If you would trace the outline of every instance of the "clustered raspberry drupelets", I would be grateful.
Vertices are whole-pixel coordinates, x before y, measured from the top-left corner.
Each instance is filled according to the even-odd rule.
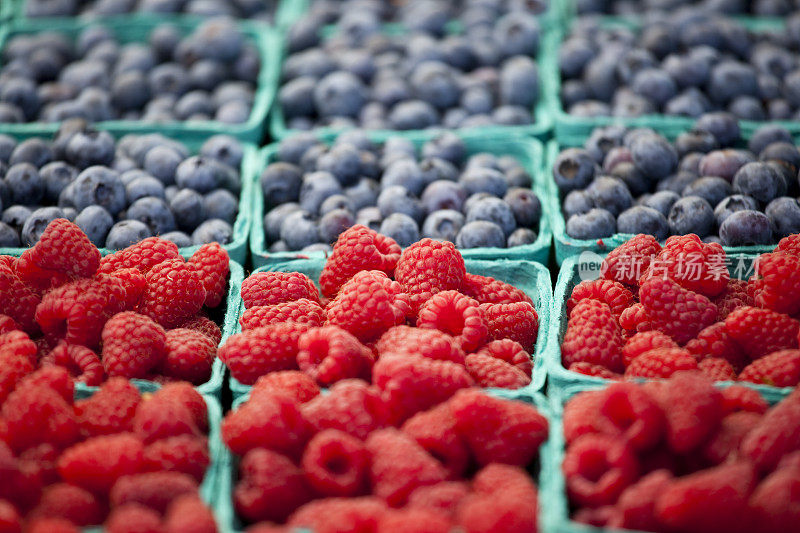
[[[126,378],[112,377],[90,398],[74,401],[74,383],[65,368],[47,365],[21,379],[0,402],[0,530],[12,532],[27,531],[78,533],[83,528],[102,524],[109,533],[130,532],[132,523],[141,526],[137,531],[185,532],[214,533],[216,529],[214,517],[200,497],[199,488],[211,463],[208,442],[208,407],[204,399],[188,382],[169,383],[155,393],[143,396]]]
[[[637,384],[625,382],[613,384],[602,390],[578,393],[564,407],[563,430],[567,447],[562,466],[574,520],[595,526],[650,531],[722,533],[751,532],[774,533],[796,531],[800,518],[797,487],[800,474],[800,393],[797,389],[778,404],[770,407],[755,390],[738,385],[717,389],[708,377],[695,370],[679,372],[665,381]]]
[[[57,219],[48,225],[38,242],[19,257],[0,256],[0,401],[4,400],[23,377],[38,368],[63,367],[75,381],[95,386],[112,377],[138,378],[163,382],[184,380],[198,385],[209,380],[221,335],[219,327],[205,315],[204,309],[219,306],[226,292],[229,264],[227,252],[217,243],[202,245],[188,260],[182,259],[174,243],[153,236],[104,258],[78,226],[64,219]]]
[[[458,529],[475,532],[501,531],[519,533],[537,531],[538,490],[527,468],[536,468],[539,448],[548,436],[548,422],[531,404],[493,397],[475,388],[453,391],[432,401],[419,403],[399,417],[378,386],[359,379],[346,379],[336,383],[323,395],[311,377],[294,369],[265,375],[256,382],[248,400],[225,417],[221,429],[223,441],[239,459],[233,498],[234,510],[244,523],[253,524],[247,531],[286,531],[303,528],[315,531],[425,531],[446,533]],[[409,389],[411,380],[396,385],[410,394],[427,394]]]
[[[650,235],[637,235],[610,253],[604,261],[599,280],[579,282],[567,303],[568,323],[561,347],[563,365],[571,371],[607,379],[638,378],[666,378],[681,370],[697,370],[716,381],[736,380],[780,387],[792,387],[800,384],[800,354],[798,333],[800,328],[800,233],[783,238],[772,253],[760,255],[755,264],[753,275],[747,281],[730,278],[724,252],[719,244],[701,242],[697,235],[670,237],[662,247]]]
[[[402,251],[395,241],[364,226],[356,225],[341,234],[319,278],[322,296],[312,280],[299,272],[259,272],[245,279],[240,292],[246,309],[240,320],[243,332],[228,339],[218,352],[236,380],[250,386],[260,377],[279,371],[302,370],[324,388],[347,378],[359,378],[374,383],[396,412],[406,411],[412,403],[426,402],[437,389],[443,400],[455,389],[476,385],[517,389],[531,383],[532,361],[538,330],[538,316],[531,299],[521,290],[501,281],[466,272],[464,259],[452,243],[423,239]]]

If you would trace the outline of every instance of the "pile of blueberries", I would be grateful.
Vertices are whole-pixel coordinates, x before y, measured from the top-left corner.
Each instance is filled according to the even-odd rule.
[[[776,17],[789,15],[795,11],[800,10],[800,0],[795,0],[576,0],[576,9],[579,14],[610,14],[623,16],[636,15],[656,11],[671,11],[686,7],[703,9],[704,11],[734,15],[772,16]]]
[[[480,153],[469,155],[462,139],[453,133],[442,133],[422,145],[419,154],[412,142],[403,137],[389,137],[383,145],[375,145],[363,131],[351,130],[340,135],[331,146],[322,143],[311,133],[301,133],[280,142],[276,161],[264,170],[260,179],[268,212],[264,218],[264,229],[270,252],[328,250],[341,232],[354,224],[362,224],[393,238],[402,246],[407,246],[424,237],[454,242],[459,248],[492,247],[510,247],[532,243],[536,240],[542,211],[539,199],[531,189],[532,178],[515,157]]]
[[[68,118],[82,118],[90,121],[135,120],[154,122],[213,120],[233,124],[246,122],[250,115],[261,61],[259,52],[229,18],[213,18],[198,26],[191,34],[184,36],[175,25],[162,24],[155,27],[146,42],[121,43],[108,27],[94,24],[81,31],[74,40],[64,33],[49,31],[33,34],[18,34],[8,39],[2,52],[2,67],[0,71],[0,122],[15,123],[63,121]]]
[[[108,16],[126,14],[135,12],[156,14],[175,13],[209,17],[226,16],[259,20],[270,22],[273,18],[278,0],[24,0],[25,13],[26,17],[61,17],[81,15],[94,16]]]
[[[352,0],[352,9],[343,7],[341,2],[334,2],[340,15],[330,35],[320,30],[332,19],[321,10],[297,23],[289,33],[287,46],[290,53],[283,66],[279,103],[289,128],[305,131],[317,127],[412,130],[443,126],[449,128],[476,127],[491,125],[528,125],[534,123],[533,106],[539,97],[539,72],[535,57],[539,51],[541,32],[539,21],[524,2],[481,1],[483,8],[475,7],[460,31],[452,33],[446,31],[455,3],[436,1],[411,1],[398,8],[396,15],[406,22],[402,35],[387,33],[381,22],[388,16],[389,2]]]
[[[75,222],[99,248],[121,249],[150,236],[158,235],[175,243],[180,247],[216,242],[231,243],[240,190],[239,170],[243,155],[240,143],[230,136],[218,135],[208,138],[195,156],[181,143],[158,134],[126,135],[116,142],[109,133],[91,128],[81,119],[72,119],[64,122],[52,140],[34,137],[19,142],[7,135],[0,136],[0,247],[33,246],[52,219],[63,217]]]
[[[744,148],[734,148],[742,144],[739,125],[735,117],[729,113],[717,112],[701,116],[690,131],[680,134],[673,143],[648,128],[629,129],[613,126],[595,129],[582,148],[569,148],[561,152],[553,165],[552,174],[562,195],[567,235],[579,239],[595,239],[609,237],[616,233],[651,234],[661,241],[671,235],[696,234],[706,241],[732,246],[773,244],[787,235],[800,232],[800,204],[798,200],[800,173],[800,152],[789,132],[775,125],[765,125],[755,132]]]
[[[734,19],[705,14],[699,10],[681,10],[675,13],[649,17],[640,30],[601,24],[600,19],[589,17],[579,18],[559,50],[559,63],[562,82],[560,96],[563,108],[571,115],[583,117],[608,116],[631,117],[654,113],[670,115],[696,117],[711,111],[729,111],[742,120],[800,120],[800,11],[795,11],[782,30],[751,32]]]

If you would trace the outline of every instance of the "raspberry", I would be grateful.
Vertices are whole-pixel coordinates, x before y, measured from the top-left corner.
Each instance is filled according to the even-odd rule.
[[[640,286],[650,279],[668,279],[672,280],[684,288],[710,298],[718,295],[724,291],[730,278],[726,263],[726,254],[719,243],[703,243],[697,235],[690,234],[681,236],[673,236],[668,239],[658,256],[652,260],[650,265],[640,280]]]
[[[105,323],[102,329],[102,360],[105,371],[110,376],[120,376],[130,378],[145,378],[148,373],[159,365],[164,358],[166,347],[166,334],[163,328],[148,317],[134,312],[126,311],[115,315]]]
[[[237,409],[228,413],[221,424],[221,438],[232,452],[241,456],[255,448],[265,448],[290,455],[295,455],[302,452],[303,447],[310,437],[310,427],[299,407],[294,401],[280,393],[269,394],[263,393],[246,402]]]
[[[719,320],[724,320],[726,316],[739,307],[753,305],[753,300],[747,291],[748,285],[746,281],[731,278],[729,281],[725,291],[718,296],[713,300],[719,311]]]
[[[514,366],[523,372],[524,375],[530,377],[532,372],[533,367],[530,354],[517,342],[509,339],[492,341],[483,346],[477,353],[483,355],[487,355],[506,362]]]
[[[7,425],[7,440],[13,450],[18,452],[40,444],[47,443],[59,448],[63,448],[75,442],[79,435],[79,429],[72,407],[57,392],[46,387],[31,384],[27,385],[19,385],[7,398],[0,409],[0,418],[4,419]]]
[[[790,396],[772,408],[762,417],[757,426],[750,431],[741,444],[740,449],[742,457],[752,460],[761,472],[769,472],[775,469],[781,459],[790,452],[800,449],[800,402]]]
[[[137,407],[136,412],[132,421],[134,432],[146,445],[161,439],[186,434],[194,436],[199,435],[200,432],[195,421],[195,416],[187,405],[172,398],[157,393],[143,398]]]
[[[201,332],[212,340],[215,347],[221,342],[222,334],[219,326],[207,317],[200,314],[182,322],[182,323],[177,326],[180,328],[190,329]]]
[[[434,240],[429,238],[424,238],[405,249],[398,260],[395,271],[395,279],[403,286],[403,291],[409,295],[412,310],[415,314],[419,309],[430,297],[439,292],[459,289],[466,273],[464,260],[461,254],[451,242]]]
[[[39,501],[43,482],[39,471],[25,462],[14,457],[12,450],[2,441],[0,441],[0,472],[3,476],[4,483],[0,485],[0,502],[6,500],[21,512],[28,510]]]
[[[17,258],[13,265],[13,271],[18,278],[23,282],[34,292],[38,294],[41,294],[74,280],[65,273],[39,267],[33,260],[33,249],[28,249]]]
[[[452,336],[438,330],[417,328],[404,325],[400,325],[391,328],[384,333],[377,342],[375,346],[376,351],[382,356],[393,353],[417,355],[437,360],[451,361],[455,363],[464,364],[464,352]]]
[[[195,426],[205,434],[208,430],[208,409],[205,401],[199,392],[189,384],[185,382],[167,383],[152,396],[160,400],[174,400],[188,408],[192,416]]]
[[[727,414],[740,411],[747,411],[762,414],[766,412],[769,406],[757,391],[747,387],[739,385],[734,385],[724,388],[721,392],[723,400],[723,411]]]
[[[567,448],[562,465],[562,469],[566,480],[567,491],[571,501],[580,505],[596,507],[615,503],[622,492],[637,479],[639,467],[636,457],[627,443],[607,435],[597,434],[588,434],[578,438]]]
[[[207,439],[189,435],[180,435],[155,441],[143,449],[143,471],[164,471],[181,472],[192,476],[198,483],[202,482],[210,462]]]
[[[639,234],[633,237],[609,253],[604,260],[601,267],[601,276],[608,280],[613,280],[626,285],[633,286],[638,285],[639,279],[649,266],[651,261],[660,253],[661,247],[655,238],[651,235]]]
[[[295,301],[265,306],[254,306],[245,310],[239,321],[243,331],[284,322],[290,322],[306,324],[310,327],[317,327],[322,326],[326,319],[325,310],[316,302],[303,298]]]
[[[411,493],[418,487],[437,483],[447,478],[447,470],[409,436],[393,428],[375,430],[366,440],[366,447],[371,456],[370,467],[370,477],[373,493],[386,501],[389,506],[396,507],[403,506]]]
[[[146,274],[146,278],[148,286],[141,298],[139,309],[141,313],[150,317],[161,325],[167,328],[175,327],[184,320],[197,314],[202,307],[206,297],[206,293],[203,283],[203,279],[200,272],[194,264],[184,262],[181,258],[165,261],[151,268]]]
[[[756,273],[759,282],[754,295],[755,306],[772,310],[783,314],[794,315],[800,313],[800,255],[790,255],[783,253],[762,254],[757,260]]]
[[[150,237],[119,251],[101,258],[99,269],[99,273],[108,273],[118,270],[129,268],[136,268],[145,273],[158,264],[169,260],[180,259],[178,248],[173,242],[156,237]]]
[[[778,533],[790,531],[800,523],[800,506],[798,506],[797,494],[800,489],[800,479],[795,472],[780,469],[765,478],[755,489],[750,499],[750,503],[754,516],[754,523],[759,524],[759,530],[768,533]]]
[[[134,310],[138,305],[141,297],[147,287],[147,281],[143,273],[135,268],[128,268],[118,270],[108,273],[105,277],[116,281],[125,289],[124,309],[129,310]]]
[[[529,531],[537,531],[537,521],[538,495],[536,487],[525,471],[519,468],[498,464],[490,464],[477,473],[473,482],[474,494],[467,496],[458,510],[458,521],[464,530],[472,533],[502,531],[524,532]]]
[[[165,338],[165,356],[160,367],[161,373],[165,376],[173,379],[187,381],[196,385],[201,384],[209,380],[211,375],[212,365],[216,357],[216,347],[211,339],[200,332],[189,329],[178,328],[167,331]]]
[[[779,242],[774,251],[777,252],[782,252],[788,255],[800,256],[800,234],[794,234],[783,238]]]
[[[317,432],[326,429],[337,429],[363,440],[373,431],[389,425],[390,414],[377,389],[360,380],[343,380],[333,385],[330,389],[328,394],[317,396],[301,407],[303,415]]]
[[[583,281],[573,288],[571,297],[567,301],[567,308],[568,312],[572,310],[577,303],[585,299],[595,299],[608,305],[614,315],[619,316],[622,311],[634,303],[634,295],[619,282],[602,279],[597,280]]]
[[[29,533],[80,533],[80,529],[69,521],[62,518],[34,518],[28,522],[24,532]]]
[[[743,307],[730,314],[725,321],[725,326],[728,333],[753,360],[779,350],[794,349],[798,348],[798,332],[800,328],[800,322],[786,315],[769,310],[752,307]]]
[[[568,371],[589,376],[612,380],[617,380],[622,379],[622,375],[616,373],[609,370],[603,366],[585,362],[574,362],[568,367]]]
[[[738,373],[750,360],[729,334],[724,322],[718,322],[700,331],[696,338],[688,342],[685,347],[699,362],[707,358],[720,358],[729,362]]]
[[[28,449],[22,452],[19,456],[19,460],[21,468],[40,480],[43,485],[55,483],[61,481],[58,472],[57,463],[61,450],[50,444],[45,443]]]
[[[741,444],[744,438],[753,428],[757,426],[761,418],[760,414],[745,411],[741,411],[726,415],[722,420],[719,429],[703,447],[702,454],[704,458],[712,464],[721,464],[730,458],[736,458]]]
[[[96,386],[102,383],[104,375],[104,370],[101,361],[97,354],[84,346],[71,344],[61,341],[47,356],[43,363],[56,365],[67,369],[75,381],[84,383],[90,386]]]
[[[382,397],[396,422],[400,422],[449,398],[459,389],[473,386],[474,382],[465,367],[448,361],[440,361],[416,356],[388,355],[380,358],[373,368],[373,382],[381,392]]]
[[[366,487],[370,457],[362,441],[343,432],[335,429],[326,429],[316,434],[307,445],[301,463],[307,479],[312,488],[319,494],[328,497],[339,496],[344,497],[357,495],[363,493]]]
[[[456,481],[448,481],[420,487],[409,495],[408,508],[418,508],[442,511],[446,513],[450,516],[454,516],[460,503],[470,492],[470,487],[466,482]]]
[[[392,276],[401,254],[401,247],[391,238],[380,234],[362,225],[354,225],[340,234],[333,248],[332,254],[328,258],[320,276],[320,285],[325,296],[331,297],[335,296],[344,283],[360,271],[367,270],[376,270],[384,272],[388,276]]]
[[[107,435],[132,430],[132,420],[141,399],[139,391],[124,378],[112,377],[105,382],[95,394],[86,399],[76,401],[74,411],[83,434],[89,436]]]
[[[664,414],[658,403],[641,386],[630,383],[617,383],[611,385],[602,392],[602,399],[596,416],[602,417],[602,432],[612,436],[617,435],[624,440],[635,450],[648,450],[657,444],[664,433],[666,422]]]
[[[570,314],[566,332],[561,346],[563,364],[567,367],[576,362],[586,362],[603,366],[614,372],[623,371],[621,352],[622,341],[616,321],[610,309],[607,305],[596,300],[588,299],[577,304]]]
[[[422,328],[437,329],[453,336],[467,354],[472,352],[484,344],[488,336],[488,324],[484,317],[479,303],[475,300],[456,291],[443,291],[430,298],[421,308],[418,315],[417,326]]]
[[[12,504],[4,500],[0,500],[0,530],[4,533],[21,533],[22,529],[22,518]]]
[[[241,288],[241,296],[246,308],[271,305],[305,299],[315,302],[319,302],[319,292],[313,281],[304,274],[297,272],[259,272],[250,276],[243,281]]]
[[[520,343],[525,350],[532,352],[536,343],[538,328],[538,316],[533,306],[524,301],[508,304],[481,304],[480,308],[489,329],[489,339],[494,340],[509,339]]]
[[[107,493],[120,477],[139,472],[143,459],[143,445],[140,439],[131,434],[121,433],[122,434],[93,437],[64,451],[58,462],[59,475],[67,482],[97,493]]]
[[[531,378],[518,368],[504,361],[485,354],[478,353],[468,355],[465,360],[467,370],[476,383],[482,387],[493,387],[509,389],[517,389],[525,386],[531,383]]]
[[[455,419],[447,403],[442,403],[432,409],[415,414],[403,424],[402,431],[410,436],[432,456],[440,462],[448,472],[448,479],[462,479],[470,461],[470,454],[465,442],[457,432]]]
[[[203,501],[196,495],[188,494],[179,497],[172,501],[167,510],[164,520],[164,526],[166,533],[217,533],[217,528],[215,519],[213,514]]]
[[[277,371],[298,369],[296,358],[298,350],[297,344],[300,337],[308,329],[306,325],[290,323],[283,323],[254,329],[229,337],[223,345],[218,349],[218,356],[229,368],[233,377],[244,384],[251,385],[261,376]]]
[[[649,317],[644,307],[641,303],[635,303],[623,311],[619,317],[619,324],[623,329],[627,331],[632,335],[638,332],[650,331],[652,328]]]
[[[57,483],[47,487],[43,490],[41,499],[35,508],[31,511],[30,516],[34,517],[61,518],[67,520],[75,525],[85,527],[101,523],[103,518],[103,512],[100,504],[93,494],[79,487],[64,483]]]
[[[192,477],[185,474],[174,472],[148,472],[122,477],[115,484],[110,493],[110,504],[115,507],[130,503],[137,503],[152,509],[163,515],[170,503],[178,497],[184,494],[197,494],[198,486]]]
[[[638,333],[627,339],[626,343],[622,350],[623,363],[627,368],[631,362],[641,355],[649,351],[659,348],[678,348],[677,344],[669,337],[660,331],[647,331]]]
[[[449,518],[440,512],[424,509],[415,509],[406,508],[402,509],[392,509],[384,513],[378,521],[376,533],[391,533],[397,531],[414,531],[418,533],[449,533],[453,526]]]
[[[297,509],[288,520],[289,528],[302,528],[314,531],[316,533],[338,533],[342,531],[372,531],[376,529],[378,520],[386,512],[386,504],[378,498],[372,496],[356,498],[331,498],[315,500]]]
[[[18,344],[11,345],[5,342],[0,342],[0,406],[14,389],[19,381],[25,376],[34,371],[34,366],[31,360],[31,355],[35,356],[36,351],[34,343],[28,339],[24,333],[19,332],[20,335],[25,336],[27,342]],[[14,332],[0,336],[0,341],[3,341],[12,335],[16,336],[18,332]]]
[[[0,334],[4,334],[16,330],[20,329],[14,320],[14,319],[6,315],[0,314]]]
[[[218,242],[203,244],[191,257],[187,262],[195,265],[200,274],[206,293],[204,303],[205,307],[213,308],[219,306],[225,297],[228,275],[230,270],[228,253]]]
[[[129,503],[112,510],[104,525],[104,530],[108,533],[162,533],[161,520],[159,514],[147,507],[134,503]]]
[[[361,341],[366,342],[377,339],[390,328],[403,323],[410,310],[407,296],[402,291],[401,285],[397,281],[392,281],[381,271],[360,271],[342,285],[336,297],[327,307],[327,317],[330,324],[339,326],[351,333]]]
[[[40,300],[36,294],[6,266],[0,264],[0,312],[10,317],[25,331],[31,333],[37,332],[39,328],[35,321],[35,313]]]
[[[641,284],[639,296],[653,327],[668,335],[681,345],[696,337],[701,330],[715,322],[718,311],[715,305],[706,297],[686,289],[669,279],[653,278]]]
[[[303,372],[290,370],[284,371],[274,372],[261,377],[254,384],[250,392],[250,398],[254,398],[263,392],[269,393],[276,392],[287,395],[288,397],[301,404],[308,402],[320,394],[320,389],[312,378]]]
[[[85,278],[91,277],[97,272],[101,258],[100,252],[77,225],[63,218],[59,218],[50,222],[32,249],[31,256],[35,264],[41,268],[58,271],[76,278],[80,277]]]
[[[727,360],[720,358],[714,358],[710,357],[703,360],[698,363],[698,369],[711,380],[718,381],[734,381],[738,378],[735,370]]]
[[[39,369],[23,378],[18,385],[18,388],[27,387],[35,387],[48,389],[57,393],[67,404],[72,405],[74,397],[74,384],[65,369],[54,367],[47,367]]]
[[[655,509],[658,520],[671,530],[688,531],[746,531],[748,507],[748,498],[756,483],[755,472],[751,464],[743,462],[733,462],[688,475],[671,482],[657,499]]]
[[[313,328],[303,334],[298,341],[297,361],[300,368],[323,386],[328,386],[343,379],[352,378],[369,379],[374,359],[370,350],[359,342],[357,338],[341,328],[334,326]]]
[[[656,531],[660,529],[660,524],[655,516],[655,504],[657,499],[670,485],[672,477],[668,470],[659,469],[643,476],[640,480],[626,488],[620,496],[616,505],[617,512],[608,525],[612,527],[646,531]]]
[[[519,401],[506,400],[492,397],[478,390],[472,389],[457,393],[449,402],[458,429],[479,465],[484,465],[494,462],[520,466],[527,466],[537,453],[540,445],[546,440],[548,433],[548,422],[533,406]]]
[[[489,277],[466,273],[460,290],[463,294],[477,300],[480,304],[493,303],[504,303],[525,302],[533,304],[532,300],[521,290],[505,282]]]

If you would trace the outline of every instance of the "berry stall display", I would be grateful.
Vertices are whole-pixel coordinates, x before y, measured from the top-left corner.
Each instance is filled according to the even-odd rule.
[[[22,379],[10,393],[0,401],[0,414],[3,425],[0,435],[0,462],[2,469],[0,488],[0,524],[5,532],[79,532],[83,528],[102,524],[108,533],[135,531],[194,532],[216,532],[215,518],[207,505],[214,493],[215,483],[212,464],[218,452],[218,436],[221,413],[216,400],[201,395],[187,383],[174,382],[151,395],[144,396],[124,377],[112,377],[90,398],[74,400],[73,382],[64,368],[44,367]]]

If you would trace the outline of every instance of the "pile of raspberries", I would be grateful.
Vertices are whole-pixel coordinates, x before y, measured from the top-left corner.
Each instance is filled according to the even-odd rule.
[[[65,219],[56,219],[48,225],[38,242],[19,257],[0,256],[0,403],[10,394],[16,383],[36,369],[53,366],[65,368],[76,381],[95,386],[112,377],[138,378],[162,382],[178,380],[199,384],[209,380],[221,334],[219,327],[204,314],[203,309],[219,306],[226,293],[229,264],[227,252],[217,243],[203,245],[186,261],[180,256],[174,243],[155,237],[149,238],[104,258],[78,226]]]
[[[695,370],[679,372],[669,379],[641,384],[626,382],[615,383],[602,390],[579,393],[566,404],[563,417],[563,429],[567,447],[562,466],[574,520],[596,526],[648,531],[720,533],[784,533],[797,530],[800,518],[800,389],[796,389],[777,405],[770,407],[755,390],[737,384],[724,389],[716,388],[708,377]]]
[[[379,387],[355,378],[339,381],[324,395],[310,375],[294,370],[275,372],[259,379],[246,402],[226,416],[221,426],[222,440],[238,458],[238,476],[233,493],[233,506],[250,533],[288,531],[303,527],[319,533],[339,531],[419,531],[447,533],[457,528],[472,532],[537,532],[537,488],[530,473],[538,471],[538,449],[548,436],[548,422],[532,404],[497,398],[473,387],[456,391],[449,383],[427,383],[426,396],[410,381],[396,384],[395,392],[409,398],[408,409],[400,414],[386,401]]]
[[[531,383],[532,357],[537,336],[538,315],[529,296],[519,289],[498,280],[466,272],[464,259],[452,243],[425,238],[402,250],[394,240],[358,224],[341,233],[319,277],[322,295],[312,280],[299,272],[260,272],[249,277],[242,283],[241,294],[246,310],[240,320],[243,333],[230,337],[219,351],[219,356],[239,382],[252,386],[259,377],[278,371],[300,369],[324,388],[345,379],[356,378],[373,382],[388,396],[408,392],[400,384],[407,381],[416,387],[428,383],[442,390],[473,386],[515,389]],[[403,409],[405,400],[398,401],[397,409]]]
[[[778,387],[792,387],[800,383],[800,350],[797,345],[800,322],[800,233],[783,238],[773,252],[760,255],[754,266],[754,273],[747,281],[730,278],[723,247],[715,243],[704,243],[694,234],[670,237],[662,248],[652,236],[639,234],[609,253],[602,265],[600,279],[578,283],[567,302],[568,324],[561,348],[563,365],[571,371],[611,379],[634,378],[666,378],[679,371],[697,369],[716,381],[738,380]]]
[[[110,377],[91,398],[74,401],[74,382],[65,368],[47,365],[24,377],[0,404],[0,531],[35,533],[79,533],[81,528],[103,524],[107,533],[152,532],[175,533],[213,533],[217,530],[213,515],[200,498],[198,489],[210,464],[208,441],[208,417],[206,400],[189,384],[183,381],[167,384],[157,392],[143,396],[126,378]]]

